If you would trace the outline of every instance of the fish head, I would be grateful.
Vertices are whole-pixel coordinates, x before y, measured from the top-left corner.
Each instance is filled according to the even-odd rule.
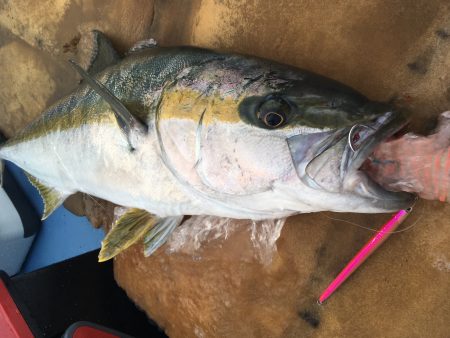
[[[303,185],[311,189],[311,197],[316,191],[323,201],[316,201],[323,209],[344,212],[388,212],[410,207],[414,202],[415,196],[409,193],[388,191],[372,180],[360,168],[374,150],[378,144],[385,141],[405,126],[408,121],[408,115],[387,104],[371,101],[356,91],[342,84],[315,74],[302,72],[301,76],[277,79],[282,88],[271,88],[263,95],[247,98],[242,101],[239,107],[241,119],[270,134],[277,132],[286,143],[297,177],[302,184],[290,183],[294,195],[296,189],[303,192],[299,194],[304,198]],[[270,148],[260,150],[270,152]]]
[[[408,119],[404,115],[385,104],[371,101],[351,88],[337,82],[309,72],[258,60],[232,59],[210,64],[202,70],[189,70],[171,90],[174,94],[167,109],[169,116],[181,106],[195,122],[193,129],[185,125],[167,133],[167,139],[179,149],[192,134],[191,150],[185,149],[174,159],[173,163],[189,163],[175,170],[190,184],[212,198],[239,203],[246,200],[247,206],[259,210],[287,210],[300,212],[328,210],[344,212],[389,212],[410,206],[415,198],[411,194],[386,191],[359,169],[375,147],[402,128]]]

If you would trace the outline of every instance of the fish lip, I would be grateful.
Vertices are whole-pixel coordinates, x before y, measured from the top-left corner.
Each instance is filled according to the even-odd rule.
[[[355,194],[366,201],[368,205],[379,212],[386,212],[399,210],[411,206],[417,198],[414,194],[403,192],[392,192],[384,189],[374,181],[363,171],[359,170],[363,163],[371,154],[378,145],[392,136],[406,125],[408,121],[402,114],[394,111],[381,113],[371,122],[365,125],[374,131],[368,135],[356,151],[352,150],[348,142],[343,151],[338,175],[341,182],[341,188],[337,191],[328,190],[332,192],[347,194]],[[287,141],[298,177],[308,187],[319,190],[327,190],[326,188],[318,184],[313,177],[309,176],[307,168],[310,164],[327,150],[349,137],[352,127],[348,127],[337,130],[307,135],[299,135],[288,138]],[[309,142],[305,142],[308,146],[302,145],[303,138],[312,138]]]
[[[367,124],[363,126],[373,130],[373,132],[366,136],[362,145],[357,150],[353,150],[351,146],[351,141],[349,138],[346,150],[351,151],[347,165],[344,169],[349,172],[357,170],[361,167],[365,160],[366,160],[379,144],[383,142],[405,127],[408,121],[402,114],[395,112],[386,112],[378,117],[374,122]],[[350,137],[350,129],[348,136]]]
[[[413,194],[405,192],[394,192],[386,190],[373,180],[365,173],[362,171],[358,170],[347,176],[344,185],[344,191],[355,193],[362,198],[376,210],[384,212],[393,212],[402,209],[406,209],[412,206],[417,201],[417,196]]]
[[[385,189],[376,182],[371,179],[366,173],[360,170],[360,168],[373,152],[378,145],[391,137],[407,125],[408,121],[401,113],[391,111],[383,114],[373,123],[369,124],[369,128],[373,128],[373,133],[368,136],[358,150],[352,150],[350,140],[345,149],[341,164],[341,174],[343,190],[356,193],[362,197],[368,199],[373,206],[379,209],[387,211],[394,211],[410,207],[417,199],[416,195],[405,192],[393,192]]]

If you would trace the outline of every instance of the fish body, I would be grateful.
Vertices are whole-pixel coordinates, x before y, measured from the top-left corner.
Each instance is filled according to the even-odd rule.
[[[141,209],[161,218],[185,215],[207,215],[256,220],[286,217],[298,213],[328,210],[346,212],[386,212],[408,206],[413,198],[410,194],[386,192],[357,170],[376,144],[396,131],[405,121],[401,115],[384,105],[373,102],[344,85],[303,70],[252,57],[221,53],[192,47],[172,48],[151,47],[131,53],[127,57],[93,76],[93,81],[104,87],[112,98],[121,103],[143,128],[128,125],[124,127],[108,100],[87,83],[82,84],[71,94],[53,105],[38,119],[0,148],[0,157],[13,162],[27,172],[44,193],[51,193],[55,201],[48,214],[68,196],[79,191],[128,207]],[[359,147],[356,151],[351,145],[356,126]]]

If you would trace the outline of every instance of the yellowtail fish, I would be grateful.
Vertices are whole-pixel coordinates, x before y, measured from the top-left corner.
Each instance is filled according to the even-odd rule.
[[[82,192],[128,207],[130,211],[121,216],[103,242],[100,260],[107,260],[143,236],[147,256],[165,242],[170,234],[182,221],[184,215],[202,215],[259,220],[281,218],[300,213],[324,211],[372,213],[389,212],[408,207],[414,199],[413,194],[388,192],[367,177],[359,168],[377,145],[400,129],[405,123],[405,117],[388,105],[371,101],[345,85],[307,71],[253,57],[221,53],[193,47],[159,47],[151,43],[141,43],[121,60],[101,33],[95,32],[98,54],[87,71],[74,64],[84,80],[75,91],[52,106],[39,118],[0,148],[0,158],[13,162],[24,170],[45,201],[44,218],[49,216],[71,193]]]

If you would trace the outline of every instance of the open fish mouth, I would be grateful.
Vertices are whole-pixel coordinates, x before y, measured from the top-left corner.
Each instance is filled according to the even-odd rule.
[[[385,211],[393,211],[409,207],[413,204],[416,198],[413,194],[402,192],[394,192],[386,190],[373,180],[364,172],[360,168],[379,144],[391,137],[402,129],[406,125],[407,121],[402,114],[395,112],[387,112],[364,124],[356,124],[347,128],[306,135],[298,135],[291,137],[287,140],[298,176],[303,183],[312,188],[337,193],[358,195],[374,208]]]

